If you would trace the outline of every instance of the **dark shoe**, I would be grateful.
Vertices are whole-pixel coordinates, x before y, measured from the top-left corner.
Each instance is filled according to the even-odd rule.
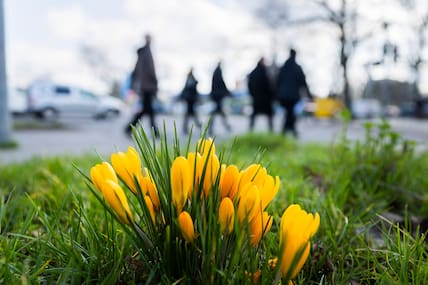
[[[124,134],[125,133],[127,137],[132,138],[132,129],[130,127],[126,127],[124,130]]]

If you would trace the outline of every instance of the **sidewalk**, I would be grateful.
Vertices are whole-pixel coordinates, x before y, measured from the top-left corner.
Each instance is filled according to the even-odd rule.
[[[123,129],[129,118],[120,117],[116,120],[110,121],[76,120],[63,122],[67,127],[63,129],[49,130],[18,130],[13,132],[13,137],[20,147],[10,150],[0,150],[0,164],[5,164],[25,161],[35,156],[44,157],[49,156],[95,154],[106,155],[119,150],[125,150],[129,145],[133,145],[133,141],[123,133]],[[318,120],[311,118],[303,118],[298,121],[299,140],[303,143],[311,142],[328,144],[336,140],[343,130],[342,124],[338,121]],[[405,138],[417,142],[417,150],[428,150],[428,120],[418,120],[397,118],[389,121],[393,129]],[[215,123],[216,140],[220,141],[248,132],[248,118],[241,116],[230,116],[229,120],[233,128],[230,133],[223,129],[218,118]],[[180,134],[182,120],[182,116],[158,116],[159,127],[164,120],[168,137],[172,139],[174,131],[174,122],[183,142],[188,137]],[[364,121],[358,120],[350,123],[348,127],[347,136],[350,140],[361,140],[365,137]],[[261,117],[256,119],[255,132],[267,132],[267,122],[265,118]],[[276,116],[275,121],[275,129],[279,131],[282,117]],[[194,134],[195,140],[200,135],[198,130]],[[208,117],[202,117],[203,122],[208,122]],[[148,128],[147,123],[143,121],[143,127]]]

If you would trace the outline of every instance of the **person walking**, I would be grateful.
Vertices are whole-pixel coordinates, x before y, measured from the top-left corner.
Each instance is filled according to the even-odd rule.
[[[150,46],[152,40],[151,35],[147,34],[145,37],[145,45],[137,50],[137,54],[138,56],[136,64],[131,77],[131,85],[139,96],[142,103],[142,109],[134,115],[132,119],[126,127],[125,131],[129,136],[132,130],[132,126],[135,126],[144,115],[149,116],[151,126],[153,129],[155,136],[158,137],[159,133],[155,120],[155,112],[153,106],[153,101],[156,96],[158,88],[158,82],[155,70],[154,62]]]
[[[250,116],[250,131],[252,131],[254,127],[255,119],[256,115],[262,114],[267,115],[268,119],[268,123],[270,132],[273,132],[273,108],[274,92],[273,94],[271,83],[268,77],[267,69],[263,56],[258,62],[256,67],[252,70],[248,77],[248,88],[252,101],[253,110]]]
[[[296,138],[298,134],[296,128],[296,124],[297,118],[294,112],[295,105],[298,103],[301,98],[301,92],[304,88],[308,97],[312,99],[312,96],[307,85],[305,75],[300,65],[296,63],[296,51],[291,48],[289,57],[279,71],[277,79],[277,98],[282,107],[286,110],[282,131],[285,134],[290,131]]]
[[[227,120],[226,115],[223,109],[223,99],[228,96],[232,96],[226,85],[223,78],[221,64],[219,61],[213,73],[212,80],[210,97],[214,101],[215,105],[215,109],[211,112],[209,122],[209,127],[208,131],[211,136],[214,132],[214,119],[216,115],[220,115],[222,117],[223,125],[225,126],[226,130],[230,131],[231,127]]]
[[[201,124],[195,111],[194,106],[198,100],[199,94],[197,90],[197,86],[198,82],[195,77],[193,73],[193,68],[191,68],[187,75],[185,85],[181,94],[180,99],[186,102],[187,107],[183,123],[183,133],[188,135],[188,124],[190,117],[192,117],[197,127],[200,128]]]

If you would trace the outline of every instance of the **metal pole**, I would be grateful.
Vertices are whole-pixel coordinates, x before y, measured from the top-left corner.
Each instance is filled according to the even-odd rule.
[[[8,103],[7,92],[8,92],[6,76],[6,70],[5,47],[4,20],[4,13],[3,0],[0,0],[0,144],[5,143],[11,142],[11,132],[10,115],[8,109]]]

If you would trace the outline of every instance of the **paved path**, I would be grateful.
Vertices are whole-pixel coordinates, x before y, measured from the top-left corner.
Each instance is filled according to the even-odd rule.
[[[13,137],[19,144],[18,149],[8,150],[0,150],[0,164],[5,164],[24,161],[35,156],[75,155],[90,153],[98,153],[102,155],[106,155],[118,150],[124,150],[134,142],[122,132],[129,116],[122,116],[114,120],[97,121],[89,119],[63,119],[62,122],[66,128],[49,130],[18,130],[13,132]],[[298,121],[299,141],[305,142],[331,143],[339,136],[342,129],[341,123],[337,121],[318,120],[311,118],[303,118]],[[428,120],[398,119],[390,119],[391,126],[405,138],[416,141],[419,149],[428,150]],[[215,122],[216,140],[222,140],[230,137],[248,132],[248,118],[243,116],[229,116],[230,121],[233,128],[229,133],[221,127],[219,117]],[[172,137],[174,122],[177,122],[177,131],[181,131],[182,116],[157,116],[158,125],[164,120],[168,135]],[[354,121],[349,125],[347,135],[350,140],[364,139],[364,132],[363,121]],[[267,122],[265,118],[261,117],[256,119],[255,132],[263,132],[267,130]],[[275,126],[278,131],[281,124],[281,118],[278,114],[275,119]],[[200,116],[205,123],[209,119],[205,116]],[[143,120],[143,126],[148,127],[147,122]],[[200,134],[196,132],[195,137]],[[183,139],[186,137],[180,134]]]

